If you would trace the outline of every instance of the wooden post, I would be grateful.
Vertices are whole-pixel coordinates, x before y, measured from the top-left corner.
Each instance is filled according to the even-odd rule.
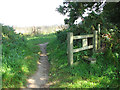
[[[101,46],[100,39],[100,24],[98,24],[98,36],[99,34],[98,39],[99,39],[98,44],[98,49],[100,49],[100,44]]]
[[[68,47],[67,51],[68,49],[68,65],[70,65],[70,67],[73,63],[73,33],[72,32],[68,32],[67,37],[68,44],[67,49]]]
[[[88,45],[87,38],[83,39],[82,40],[82,47],[84,47]]]
[[[97,31],[94,31],[93,44],[93,51],[96,52],[97,50],[97,46],[98,42],[97,37],[98,39],[97,35]]]
[[[2,25],[0,23],[0,33],[1,31],[0,35],[2,32]]]

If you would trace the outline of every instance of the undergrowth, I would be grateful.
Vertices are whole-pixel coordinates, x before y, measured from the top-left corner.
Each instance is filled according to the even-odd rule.
[[[14,33],[14,31],[12,27],[7,26],[3,26],[2,35],[2,87],[5,88],[17,88],[24,87],[26,84],[27,83],[26,80],[27,79],[29,75],[33,74],[37,69],[37,62],[39,59],[39,55],[38,53],[40,50],[39,46],[34,45],[34,43],[30,42],[29,43],[27,39],[25,38],[27,37],[21,34],[18,34]]]
[[[118,70],[118,66],[115,66],[115,64],[113,64],[109,58],[106,58],[105,53],[101,53],[95,54],[94,55],[90,54],[91,52],[91,50],[79,52],[79,53],[74,54],[74,62],[79,62],[71,67],[69,65],[68,67],[67,58],[67,44],[66,42],[62,43],[56,38],[56,40],[50,43],[49,44],[47,48],[49,55],[48,54],[50,65],[50,74],[49,72],[50,77],[49,81],[52,82],[51,88],[111,88],[109,87],[115,88],[120,86],[119,80],[120,80],[117,72]],[[92,65],[85,61],[81,58],[81,55],[88,55],[88,54],[92,56],[90,57],[96,57],[97,61],[96,64],[94,64]],[[109,60],[106,60],[107,59]]]
[[[30,75],[34,74],[37,69],[37,61],[38,61],[40,57],[39,55],[41,51],[40,50],[40,46],[37,44],[48,42],[54,40],[54,34],[48,35],[30,35],[16,34],[13,29],[12,27],[6,26],[2,26],[3,29],[2,30],[2,62],[2,88],[19,88],[26,87],[27,79]]]

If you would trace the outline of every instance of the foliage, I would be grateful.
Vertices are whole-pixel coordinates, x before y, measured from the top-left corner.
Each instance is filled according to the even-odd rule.
[[[119,82],[119,77],[117,73],[117,71],[118,67],[115,67],[115,66],[112,62],[111,63],[109,58],[107,61],[104,53],[98,53],[94,55],[97,59],[97,63],[93,65],[92,65],[85,61],[81,58],[81,55],[91,55],[91,51],[86,51],[77,53],[76,56],[74,53],[74,63],[77,62],[79,63],[72,66],[73,67],[68,66],[67,60],[67,56],[66,52],[67,43],[59,43],[61,42],[57,40],[57,37],[56,40],[50,43],[49,44],[47,48],[49,55],[48,55],[51,66],[49,76],[50,74],[50,79],[48,80],[52,83],[51,88],[108,88],[115,87],[113,88],[119,87],[120,83]],[[116,60],[118,60],[117,57]]]
[[[63,31],[57,31],[56,35],[58,40],[60,40],[61,43],[65,42],[67,38],[67,34],[68,30],[67,29]]]
[[[37,61],[39,57],[39,55],[37,54],[40,50],[38,46],[35,46],[32,42],[28,42],[25,36],[21,34],[18,34],[14,33],[14,31],[12,27],[6,26],[2,26],[3,30],[2,31],[2,50],[3,48],[2,53],[2,87],[5,88],[19,88],[25,86],[27,77],[32,74],[34,73],[37,68]]]
[[[17,88],[25,86],[27,77],[32,74],[34,73],[37,68],[37,61],[39,57],[39,53],[40,51],[39,47],[34,45],[40,44],[38,43],[50,42],[47,49],[48,50],[49,60],[49,61],[51,65],[49,76],[50,74],[50,79],[49,81],[53,82],[52,86],[50,87],[57,88],[100,88],[119,87],[120,85],[120,67],[119,69],[120,63],[120,45],[119,16],[119,6],[117,6],[120,2],[118,3],[107,3],[102,13],[98,15],[94,12],[94,11],[90,13],[88,17],[83,17],[82,14],[84,13],[85,9],[89,8],[92,9],[92,6],[96,3],[87,3],[89,2],[84,3],[78,2],[80,3],[74,2],[64,2],[64,5],[59,7],[57,10],[61,13],[65,15],[68,11],[69,12],[68,17],[70,18],[65,19],[65,24],[69,24],[69,28],[65,30],[61,31],[58,31],[56,34],[46,35],[27,36],[21,35],[23,34],[18,34],[14,33],[13,27],[3,26],[3,30],[2,34],[3,40],[2,49],[3,47],[2,57],[2,61],[3,65],[2,70],[3,84],[3,88]],[[73,32],[75,36],[76,35],[87,34],[93,33],[93,31],[98,29],[98,24],[101,24],[101,36],[102,46],[105,46],[104,51],[94,54],[91,53],[91,50],[88,50],[77,53],[74,54],[74,63],[78,63],[74,65],[72,66],[74,67],[69,67],[67,63],[67,53],[66,55],[67,44],[66,40],[67,36],[67,32]],[[97,63],[93,65],[91,65],[87,62],[81,58],[85,55],[92,57],[96,57],[97,61]],[[75,42],[74,40],[74,48],[76,48],[81,47],[80,40],[76,40]],[[74,24],[75,20],[76,20],[80,17],[84,18],[82,22],[82,24]],[[100,3],[99,1],[98,4],[96,11],[99,11],[99,7]],[[112,5],[112,9],[110,8]]]
[[[98,12],[99,12],[99,8],[101,4],[101,2],[98,2],[96,7],[95,5],[96,11],[92,10],[94,5],[97,3],[92,3],[88,2],[84,3],[85,2],[64,2],[62,7],[62,5],[61,5],[57,8],[58,12],[64,15],[67,14],[68,18],[65,19],[65,23],[69,25],[69,27],[67,31],[69,32],[73,32],[75,36],[76,35],[85,34],[93,33],[94,30],[98,30],[98,26],[96,25],[101,24],[101,34],[105,34],[106,33],[108,29],[112,28],[113,29],[117,29],[113,27],[116,27],[117,26],[119,31],[119,14],[120,16],[119,11],[120,10],[119,7],[120,2],[110,3],[106,2],[106,5],[105,5],[102,13],[98,14],[95,13]],[[81,24],[77,24],[73,23],[80,17],[82,18],[82,20]],[[88,10],[92,12],[90,13],[89,13],[87,17],[83,17],[83,13],[84,14],[86,10]],[[59,34],[64,33],[64,37],[65,35],[66,34],[63,32],[59,33],[57,34]],[[65,41],[63,40],[59,39],[61,40],[59,41]],[[111,9],[112,6],[112,11]],[[58,36],[60,35],[56,35]]]
[[[114,2],[109,2],[104,8],[104,13],[106,17],[106,19],[110,22],[114,23],[115,25],[116,23],[119,28],[120,26],[120,17],[119,19],[120,15],[120,2],[114,3],[116,2],[112,3]]]
[[[85,8],[93,6],[95,3],[89,3],[83,2],[85,3],[81,2],[64,2],[62,7],[62,5],[60,5],[57,9],[57,11],[62,14],[64,15],[68,13],[69,11],[68,18],[69,16],[68,22],[69,20],[68,24],[70,25],[74,25],[73,24],[76,19],[78,19],[78,17],[82,17],[82,15],[84,12],[84,10]]]
[[[50,73],[51,77],[50,81],[57,82],[50,87],[54,87],[71,88],[87,88],[100,87],[98,88],[107,87],[119,87],[120,85],[119,81],[120,79],[119,74],[120,76],[120,67],[119,69],[120,61],[120,41],[119,20],[117,22],[117,19],[119,19],[119,5],[120,2],[114,3],[106,3],[106,5],[104,8],[102,13],[98,14],[96,14],[93,10],[87,17],[83,17],[82,14],[84,13],[85,9],[92,9],[92,7],[95,3],[68,2],[64,2],[63,6],[59,6],[59,8],[57,8],[58,12],[62,13],[64,15],[68,12],[68,18],[64,19],[65,23],[69,25],[69,27],[67,30],[61,31],[56,34],[57,38],[57,46],[53,44],[54,42],[49,45],[48,51],[50,54],[49,58],[52,66],[51,68],[51,72]],[[74,35],[88,34],[93,33],[94,30],[98,30],[98,24],[100,24],[101,32],[100,34],[102,46],[101,51],[98,51],[98,53],[94,54],[91,53],[91,50],[84,51],[77,53],[74,54],[74,62],[78,62],[78,65],[75,65],[72,67],[67,66],[67,62],[66,49],[67,45],[66,44],[67,38],[66,40],[67,35],[67,32],[73,32]],[[91,65],[86,62],[83,61],[82,56],[83,56],[86,55],[92,57],[96,57],[97,61],[96,65]],[[74,48],[82,47],[81,46],[81,42],[80,40],[76,40],[75,42],[74,40]],[[84,18],[81,24],[74,24],[75,20],[77,20],[79,17]],[[96,6],[96,11],[98,10],[99,13],[99,8],[100,2],[98,2],[98,6]],[[111,11],[111,6],[113,7]],[[54,57],[54,54],[58,54],[56,55]],[[115,20],[112,19],[116,18],[115,19]],[[54,46],[54,48],[51,47]]]
[[[69,26],[70,26],[74,24],[75,20],[77,20],[79,17],[84,18],[85,18],[83,15],[87,9],[88,10],[92,13],[89,13],[89,16],[94,13],[95,13],[94,16],[92,15],[93,18],[91,20],[93,19],[97,21],[94,21],[100,23],[99,21],[95,19],[96,14],[97,15],[98,15],[102,14],[98,12],[100,12],[100,8],[103,3],[101,2],[96,2],[98,3],[94,2],[95,3],[91,2],[63,2],[63,5],[60,5],[57,9],[58,12],[64,15],[68,14],[67,16],[69,17],[65,19],[65,23],[67,24],[68,22]],[[119,8],[120,2],[106,2],[105,6],[104,7],[103,12],[101,11],[104,15],[104,19],[109,20],[107,21],[114,22],[116,25],[116,23],[119,24],[120,22],[119,22],[120,20],[119,19],[120,15],[119,17],[120,13],[120,6]],[[96,10],[93,10],[94,9]]]

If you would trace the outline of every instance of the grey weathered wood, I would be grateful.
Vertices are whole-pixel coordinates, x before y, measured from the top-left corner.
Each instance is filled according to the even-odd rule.
[[[92,64],[96,63],[96,58],[92,58],[87,56],[83,56],[83,59],[90,62],[90,64]]]
[[[95,61],[96,59],[97,58],[92,58],[88,56],[83,56],[81,57],[89,61]]]
[[[93,48],[93,45],[90,45],[88,46],[76,49],[73,49],[73,52],[78,52],[84,50]]]
[[[71,66],[73,63],[73,33],[71,32],[70,31],[67,35],[68,47],[67,51],[68,49],[68,64]]]
[[[96,63],[96,59],[95,61],[91,61],[90,65],[91,64],[95,64]]]
[[[98,31],[94,31],[93,44],[93,52],[96,52],[97,50],[97,46],[98,42],[97,37],[98,39],[97,32]]]
[[[83,39],[82,40],[82,47],[84,47],[88,45],[87,38]]]
[[[99,38],[98,45],[98,49],[100,49],[100,44],[101,46],[100,39],[100,24],[98,24],[98,40]]]
[[[0,23],[0,32],[2,32],[2,25]]]
[[[85,35],[73,36],[73,39],[81,39],[93,37],[93,34],[88,34],[90,35]]]

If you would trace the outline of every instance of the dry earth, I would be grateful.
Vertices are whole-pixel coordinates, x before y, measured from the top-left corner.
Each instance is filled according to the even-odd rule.
[[[48,43],[48,42],[43,44],[39,44],[39,45],[41,49],[40,59],[38,63],[38,69],[35,74],[30,77],[27,81],[28,81],[27,88],[49,88],[48,80],[49,76],[48,77],[49,69],[49,64],[47,55],[46,51],[46,47]]]

